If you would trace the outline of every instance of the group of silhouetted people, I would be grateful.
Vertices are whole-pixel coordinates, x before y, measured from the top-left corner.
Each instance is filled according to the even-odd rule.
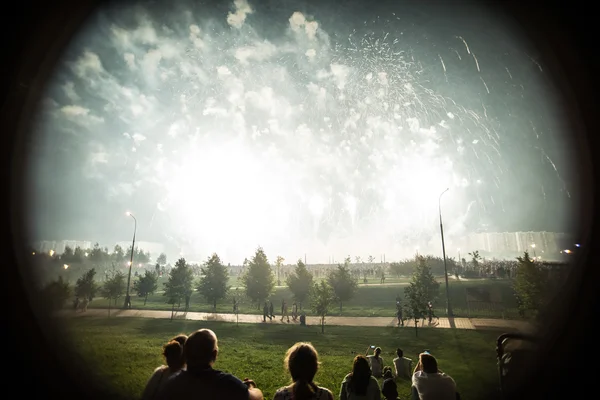
[[[253,380],[246,378],[242,380],[230,374],[213,368],[219,353],[218,341],[214,332],[208,329],[201,329],[188,336],[182,334],[173,338],[163,346],[163,355],[167,364],[155,369],[143,392],[142,400],[174,400],[198,397],[203,399],[254,400],[264,399],[262,392]],[[404,356],[402,349],[397,349],[397,358],[393,359],[394,371],[388,366],[384,367],[381,349],[377,347],[372,355],[359,355],[354,358],[352,371],[344,377],[341,386],[339,400],[382,400],[398,400],[398,391],[395,378],[412,379],[412,400],[454,400],[459,398],[454,380],[438,369],[436,359],[427,351],[420,354],[418,363],[411,375],[412,361]],[[300,342],[293,345],[285,354],[284,367],[291,377],[291,384],[280,388],[275,393],[274,400],[333,400],[333,394],[329,389],[319,386],[313,381],[320,365],[317,351],[311,343]],[[383,378],[383,384],[380,388],[377,378]]]
[[[295,301],[292,306],[292,311],[291,315],[294,322],[299,320],[301,325],[306,325],[306,317],[304,311],[300,314],[298,309],[298,305]],[[270,321],[275,317],[273,303],[265,301],[263,307],[263,322],[266,322],[267,317]],[[285,318],[289,324],[290,320],[290,317],[286,300],[282,300],[281,309],[281,316],[280,321],[283,322]]]

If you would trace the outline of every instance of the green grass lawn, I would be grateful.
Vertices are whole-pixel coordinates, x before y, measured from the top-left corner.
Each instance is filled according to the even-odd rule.
[[[512,291],[510,281],[502,280],[479,280],[477,281],[449,281],[450,296],[455,316],[460,317],[487,318],[502,318],[502,312],[498,310],[490,310],[481,308],[468,310],[465,289],[469,287],[495,287],[501,291],[505,307],[504,318],[518,318],[515,300]],[[348,302],[343,304],[342,315],[347,316],[368,316],[395,317],[395,300],[397,294],[402,294],[406,284],[399,283],[395,285],[359,286],[356,296]],[[240,301],[240,313],[261,314],[263,309],[251,304],[243,294],[243,288],[231,290],[228,298],[217,305],[217,312],[228,313],[232,312],[233,306],[232,296],[236,296]],[[143,299],[136,296],[132,297],[132,308],[159,310],[164,309],[170,309],[170,305],[166,304],[165,298],[160,292],[149,297],[145,306]],[[286,299],[290,307],[292,300],[292,295],[287,287],[276,287],[271,297],[275,313],[279,314],[282,299]],[[192,296],[190,304],[190,311],[205,312],[211,312],[212,308],[196,291]],[[441,285],[440,296],[435,304],[435,314],[441,317],[445,315],[445,287],[443,281]],[[90,308],[104,308],[108,306],[108,300],[96,297],[90,304]],[[330,315],[339,315],[339,306],[334,306]],[[122,306],[123,298],[117,301],[118,307]],[[159,288],[162,287],[163,277],[159,281]]]
[[[402,347],[406,356],[415,359],[417,354],[427,348],[438,359],[440,368],[455,379],[463,399],[494,398],[490,394],[497,393],[498,382],[495,353],[495,340],[498,334],[493,332],[450,329],[421,329],[417,338],[413,329],[358,327],[326,327],[325,334],[320,334],[320,327],[307,327],[279,325],[245,324],[236,325],[227,323],[135,318],[106,318],[80,317],[65,320],[65,326],[76,351],[84,358],[95,379],[104,379],[115,392],[133,398],[139,398],[147,380],[155,368],[162,364],[161,347],[170,337],[180,333],[188,334],[197,329],[206,328],[214,330],[219,339],[220,354],[215,368],[229,372],[241,378],[249,377],[255,380],[267,399],[271,399],[277,388],[287,384],[289,379],[283,368],[283,358],[287,349],[297,341],[312,342],[320,353],[321,368],[315,379],[320,384],[332,390],[337,399],[342,380],[351,369],[353,357],[358,353],[363,353],[370,344],[382,347],[385,365],[391,365],[396,347]],[[410,397],[410,381],[397,380],[401,399]]]

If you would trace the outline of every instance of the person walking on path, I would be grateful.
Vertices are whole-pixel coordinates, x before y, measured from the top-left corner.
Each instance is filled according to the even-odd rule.
[[[282,302],[282,312],[281,321],[283,321],[284,317],[287,317],[287,322],[291,321],[289,317],[287,304],[284,299]]]
[[[434,314],[433,313],[433,306],[431,301],[429,301],[427,306],[427,310],[428,320],[429,324],[431,324]]]
[[[271,318],[274,318],[275,317],[274,313],[274,309],[272,301],[270,301],[269,308],[269,314]]]
[[[297,311],[298,313],[297,304],[298,303],[294,302],[292,308],[292,317],[293,321],[296,321],[298,316]]]

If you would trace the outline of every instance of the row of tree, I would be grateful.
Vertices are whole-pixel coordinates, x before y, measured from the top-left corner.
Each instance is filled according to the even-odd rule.
[[[131,260],[131,246],[124,250],[120,245],[116,244],[111,252],[107,247],[102,247],[97,243],[90,249],[84,249],[80,247],[72,248],[67,245],[61,254],[53,252],[49,253],[45,252],[37,252],[34,250],[30,250],[30,254],[34,255],[38,261],[44,261],[55,262],[55,264],[92,264],[96,265],[114,263],[118,265],[124,265]],[[148,264],[151,260],[151,256],[149,251],[145,251],[136,246],[133,252],[133,259],[135,264]],[[167,265],[167,259],[166,254],[162,253],[156,258],[155,262],[162,266]]]
[[[180,258],[168,272],[167,280],[163,283],[164,295],[167,303],[172,305],[172,312],[184,302],[187,311],[192,293],[196,290],[216,310],[217,303],[227,297],[229,290],[229,270],[221,261],[217,254],[213,254],[205,263],[197,268],[188,264],[184,258]],[[331,304],[337,301],[341,314],[343,305],[355,296],[358,286],[357,276],[350,269],[347,258],[344,263],[329,271],[325,280],[315,284],[312,274],[300,259],[297,263],[295,269],[287,276],[286,283],[293,295],[294,300],[300,303],[300,307],[309,300],[312,310],[322,317],[322,324]],[[73,289],[61,277],[45,286],[44,291],[49,300],[47,304],[54,308],[61,308],[73,294],[81,299],[86,298],[90,301],[99,294],[109,300],[109,311],[126,292],[126,276],[123,272],[114,268],[106,273],[102,283],[95,283],[96,269],[92,268],[77,280]],[[426,313],[428,301],[435,302],[439,294],[439,285],[434,276],[431,266],[433,257],[417,256],[412,262],[411,281],[404,291],[405,302],[403,306],[408,318],[420,318]],[[541,264],[536,262],[525,252],[524,256],[517,259],[516,275],[513,286],[520,310],[537,312],[543,304],[547,291],[548,274]],[[247,261],[241,281],[246,297],[259,308],[273,293],[275,282],[274,268],[270,264],[262,248],[258,248],[252,258]],[[132,292],[143,298],[145,306],[148,295],[155,293],[158,289],[158,278],[161,271],[158,263],[155,268],[135,277],[132,288]],[[284,260],[279,257],[275,266]]]
[[[194,289],[216,309],[217,302],[226,298],[229,290],[229,273],[217,254],[213,254],[199,269],[200,280],[194,281],[194,270],[183,257],[177,261],[174,267],[169,270],[167,280],[163,285],[167,303],[180,307],[183,300],[187,306]],[[58,299],[51,304],[56,307],[62,306],[73,294],[81,299],[86,298],[91,301],[99,294],[109,300],[109,308],[126,293],[126,276],[121,270],[113,269],[106,273],[103,281],[100,285],[95,282],[96,269],[92,268],[77,279],[74,289],[70,289],[69,284],[60,277],[55,281],[50,282],[45,289],[50,297]],[[247,268],[241,280],[246,296],[259,307],[274,292],[275,280],[272,268],[263,249],[258,247],[255,254],[248,263]],[[339,265],[337,269],[331,271],[327,279],[327,284],[331,289],[334,299],[339,301],[341,312],[343,302],[350,300],[356,292],[358,282],[352,276],[347,266]],[[296,301],[301,304],[307,301],[313,288],[313,277],[302,260],[298,260],[295,271],[287,276],[287,283]],[[155,270],[146,270],[143,275],[138,275],[134,280],[132,290],[146,302],[148,295],[155,293],[158,288],[159,264]],[[62,290],[62,295],[56,294]]]

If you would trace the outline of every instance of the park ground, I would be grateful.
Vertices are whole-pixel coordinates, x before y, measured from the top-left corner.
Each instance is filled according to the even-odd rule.
[[[450,299],[454,315],[458,317],[469,318],[498,318],[519,319],[516,302],[512,290],[510,280],[482,280],[450,280],[449,285]],[[357,292],[353,299],[343,304],[341,314],[338,306],[333,306],[329,315],[339,315],[351,317],[394,317],[396,308],[395,301],[398,294],[402,295],[408,281],[399,279],[386,279],[386,284],[380,285],[375,282],[359,285]],[[233,313],[233,296],[239,300],[239,312],[243,314],[262,314],[262,307],[251,303],[245,296],[242,288],[236,286],[231,289],[227,298],[218,303],[216,310],[195,291],[191,298],[189,312],[204,312]],[[144,299],[134,295],[132,299],[132,308],[150,310],[170,310],[171,306],[167,303],[162,291],[162,277],[159,281],[159,292],[149,296],[144,306]],[[467,288],[477,288],[499,292],[502,301],[501,305],[494,305],[482,303],[467,303]],[[291,307],[292,294],[286,286],[277,286],[269,299],[273,302],[275,314],[279,313],[281,302],[284,298]],[[440,290],[440,296],[434,304],[434,313],[441,317],[445,316],[445,287],[441,281]],[[90,303],[89,308],[108,308],[108,299],[96,298]],[[117,299],[117,307],[121,307],[124,299]],[[308,315],[312,315],[306,303],[304,308]]]
[[[373,327],[396,327],[404,329],[419,328],[464,329],[498,330],[504,332],[513,332],[530,333],[535,332],[536,326],[525,320],[516,320],[492,318],[465,318],[459,317],[449,318],[445,317],[435,318],[430,322],[426,319],[412,320],[404,320],[404,326],[397,327],[398,321],[396,317],[364,317],[342,316],[327,316],[323,325],[321,318],[317,316],[308,316],[305,323],[310,326],[324,325],[328,326]],[[286,324],[299,325],[299,319],[275,317],[270,319],[258,314],[244,314],[197,312],[132,309],[102,309],[96,308],[85,311],[62,310],[58,315],[74,317],[84,317],[88,316],[130,318],[134,317],[151,318],[238,323],[251,323]]]
[[[321,385],[331,389],[337,399],[342,380],[351,369],[354,356],[365,352],[369,345],[381,346],[385,365],[391,365],[396,347],[402,347],[406,356],[415,359],[418,353],[426,349],[436,356],[442,369],[455,379],[463,399],[498,398],[498,377],[495,352],[495,343],[498,331],[449,329],[420,329],[416,337],[414,329],[400,329],[392,327],[369,327],[327,326],[323,335],[319,326],[304,326],[281,324],[235,324],[224,322],[153,318],[112,318],[88,315],[77,318],[67,318],[62,320],[66,335],[71,341],[87,372],[96,380],[103,380],[115,395],[139,398],[144,386],[154,369],[162,364],[161,347],[168,339],[179,333],[189,333],[201,328],[213,329],[219,337],[220,353],[216,368],[232,373],[241,378],[248,377],[254,379],[267,398],[272,398],[277,388],[290,383],[283,367],[283,358],[286,350],[297,341],[312,342],[320,353],[321,367],[315,379]],[[411,382],[398,379],[400,398],[409,398]]]

